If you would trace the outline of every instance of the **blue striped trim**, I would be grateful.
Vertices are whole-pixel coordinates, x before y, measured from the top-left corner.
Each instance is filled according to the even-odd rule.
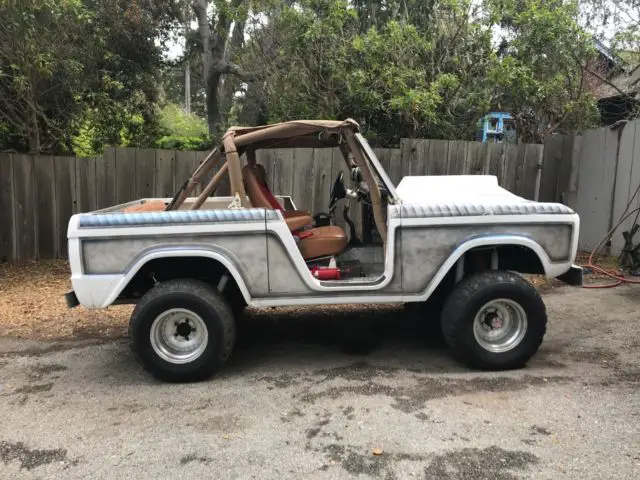
[[[97,227],[107,227],[165,225],[205,223],[252,222],[278,219],[277,213],[273,210],[257,209],[230,209],[226,210],[186,210],[159,212],[106,213],[102,214],[86,214],[80,215],[79,224],[80,228]]]
[[[462,216],[511,215],[556,214],[573,214],[574,210],[562,204],[553,203],[523,202],[509,205],[455,204],[446,203],[431,205],[418,205],[404,204],[391,208],[390,215],[395,218],[425,218]]]

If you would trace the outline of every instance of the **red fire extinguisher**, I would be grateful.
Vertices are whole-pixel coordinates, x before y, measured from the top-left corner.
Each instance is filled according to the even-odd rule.
[[[338,268],[324,267],[314,266],[310,271],[312,275],[316,278],[320,280],[340,280],[342,271]]]

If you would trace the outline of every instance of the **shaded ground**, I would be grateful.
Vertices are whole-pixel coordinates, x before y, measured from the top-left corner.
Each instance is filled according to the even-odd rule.
[[[108,342],[96,337],[43,343],[0,336],[0,478],[260,478],[505,479],[524,478],[547,479],[636,479],[640,470],[640,288],[626,286],[611,290],[585,290],[562,287],[544,295],[550,314],[549,331],[541,349],[527,368],[510,372],[488,373],[470,371],[453,362],[442,342],[394,307],[332,308],[325,311],[292,309],[251,311],[241,341],[224,371],[209,382],[174,386],[155,382],[137,366],[122,337]],[[97,324],[108,326],[111,318],[95,311]],[[58,314],[71,333],[74,327],[62,308]]]

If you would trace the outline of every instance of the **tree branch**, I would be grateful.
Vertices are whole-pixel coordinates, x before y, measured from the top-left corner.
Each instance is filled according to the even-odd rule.
[[[622,95],[628,95],[627,93],[622,90],[612,82],[585,66],[584,65],[584,70],[606,84],[612,87],[613,88]]]
[[[248,82],[255,81],[261,78],[262,72],[247,72],[241,67],[235,63],[230,61],[221,61],[215,68],[215,74],[229,74],[234,75],[243,81]]]

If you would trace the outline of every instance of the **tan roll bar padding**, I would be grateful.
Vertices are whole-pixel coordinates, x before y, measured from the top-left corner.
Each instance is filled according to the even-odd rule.
[[[240,161],[234,140],[234,136],[232,132],[227,134],[223,138],[223,143],[225,151],[226,163],[228,167],[231,189],[231,196],[239,195],[242,207],[247,207],[247,200],[243,181]]]
[[[180,207],[200,182],[203,176],[209,172],[221,158],[221,153],[219,149],[215,147],[199,165],[189,179],[187,184],[174,203],[172,207],[173,210],[178,210]]]
[[[364,158],[360,149],[357,144],[352,130],[348,129],[344,129],[345,135],[347,142],[356,162],[362,171],[365,180],[369,186],[371,197],[375,223],[382,238],[383,244],[386,248],[387,238],[387,231],[382,208],[381,192],[377,183],[370,169],[368,164]]]
[[[221,182],[228,169],[228,162],[225,162],[220,169],[214,176],[211,180],[203,190],[194,203],[190,209],[194,210],[198,209],[215,190]]]

